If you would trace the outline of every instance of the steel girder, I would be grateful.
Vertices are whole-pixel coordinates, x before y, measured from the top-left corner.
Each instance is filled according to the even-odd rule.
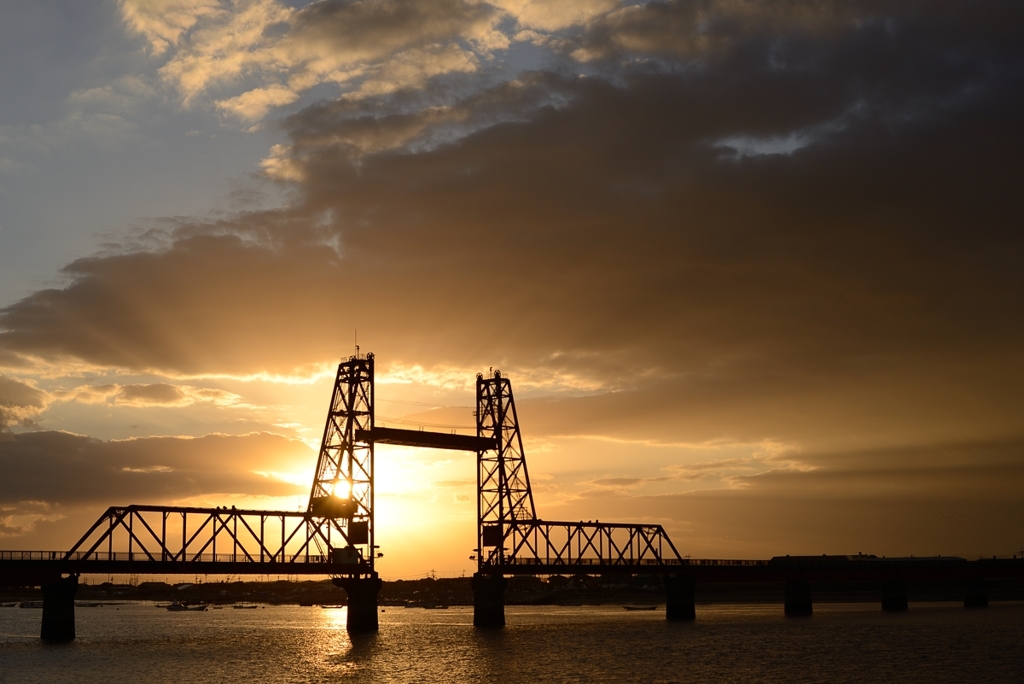
[[[680,565],[679,554],[661,525],[589,522],[571,522],[531,520],[509,522],[504,541],[508,545],[505,563],[512,565],[558,566],[585,572],[589,566],[622,567]]]
[[[369,571],[357,556],[344,557],[330,551],[344,539],[342,528],[336,520],[314,517],[307,513],[220,508],[133,505],[109,508],[63,558],[64,562],[85,563],[130,561],[138,564],[136,572],[167,572],[166,565],[248,564],[257,573],[256,565],[287,567],[316,565],[321,573],[361,574]]]

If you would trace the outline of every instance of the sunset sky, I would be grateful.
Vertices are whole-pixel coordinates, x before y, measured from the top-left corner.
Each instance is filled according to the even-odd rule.
[[[829,553],[1012,555],[1024,547],[1024,4],[1013,0],[858,1],[378,0],[4,0],[0,19],[0,549],[67,549],[110,504],[149,503],[305,508],[337,362],[359,346],[378,358],[378,423],[471,432],[474,375],[497,367],[513,382],[538,511],[544,518],[661,523],[682,554],[722,559]],[[388,579],[470,571],[475,509],[475,462],[471,454],[379,446],[377,450],[379,572]]]

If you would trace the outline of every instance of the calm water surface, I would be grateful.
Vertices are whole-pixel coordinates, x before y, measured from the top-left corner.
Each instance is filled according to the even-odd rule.
[[[204,613],[170,613],[146,603],[77,609],[79,639],[69,645],[45,646],[38,639],[41,610],[0,608],[0,682],[646,682],[792,681],[801,682],[1024,682],[1024,603],[997,604],[978,611],[949,604],[913,604],[906,614],[883,614],[875,604],[820,604],[811,618],[785,619],[781,605],[700,605],[695,623],[666,623],[662,612],[626,612],[619,606],[587,607],[508,607],[506,629],[490,631],[473,629],[471,608],[440,610],[385,608],[378,635],[350,638],[344,629],[345,610],[275,606],[254,610],[211,610]]]

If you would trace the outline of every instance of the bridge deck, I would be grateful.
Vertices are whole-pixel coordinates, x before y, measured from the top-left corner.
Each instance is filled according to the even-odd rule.
[[[780,582],[796,579],[815,581],[882,581],[897,578],[907,580],[964,580],[977,577],[1024,579],[1024,559],[984,559],[969,561],[960,558],[938,559],[880,559],[837,561],[793,560],[667,559],[611,564],[595,558],[583,558],[570,563],[520,562],[486,568],[486,572],[505,575],[548,575],[561,574],[612,575],[616,574],[649,575],[677,574],[691,576],[698,582],[733,583]],[[59,551],[0,551],[0,585],[36,585],[64,574],[241,575],[291,575],[350,576],[368,574],[368,568],[362,564],[332,563],[324,556],[312,556],[301,562],[254,562],[233,554],[204,555],[187,561],[151,560],[142,553],[67,554]]]
[[[68,553],[60,551],[0,551],[0,586],[33,586],[51,582],[62,575],[75,574],[216,575],[295,575],[344,576],[365,575],[371,572],[365,564],[335,563],[322,556],[309,556],[308,560],[288,562],[272,561],[250,561],[236,554],[207,554],[187,560],[152,560],[143,553],[114,552],[110,553]]]
[[[1024,559],[984,559],[973,561],[961,559],[890,559],[812,562],[775,560],[667,559],[630,564],[606,564],[597,559],[584,559],[572,563],[554,564],[540,564],[525,558],[516,563],[490,567],[486,571],[508,575],[528,575],[577,574],[610,575],[618,574],[655,575],[673,574],[690,576],[699,583],[747,583],[782,582],[797,579],[819,582],[874,582],[894,579],[952,581],[976,578],[1005,578],[1024,579]]]

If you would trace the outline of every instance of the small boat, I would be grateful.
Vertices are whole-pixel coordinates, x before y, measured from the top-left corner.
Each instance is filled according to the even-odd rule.
[[[173,612],[193,611],[202,612],[206,611],[208,607],[206,603],[200,603],[194,604],[187,602],[175,601],[165,607],[167,610]]]
[[[43,609],[43,601],[22,601],[19,605],[20,608],[27,609]]]
[[[102,607],[103,604],[99,602],[79,602],[75,601],[75,606],[79,608],[95,608]]]
[[[0,608],[13,608],[18,606],[18,602],[8,602],[4,603],[0,603]]]
[[[657,609],[656,605],[645,606],[625,605],[624,604],[623,608],[628,611],[653,611]]]
[[[338,609],[346,607],[346,604],[320,604],[321,609]]]
[[[235,604],[231,607],[234,609],[256,609],[260,607],[256,604]]]

